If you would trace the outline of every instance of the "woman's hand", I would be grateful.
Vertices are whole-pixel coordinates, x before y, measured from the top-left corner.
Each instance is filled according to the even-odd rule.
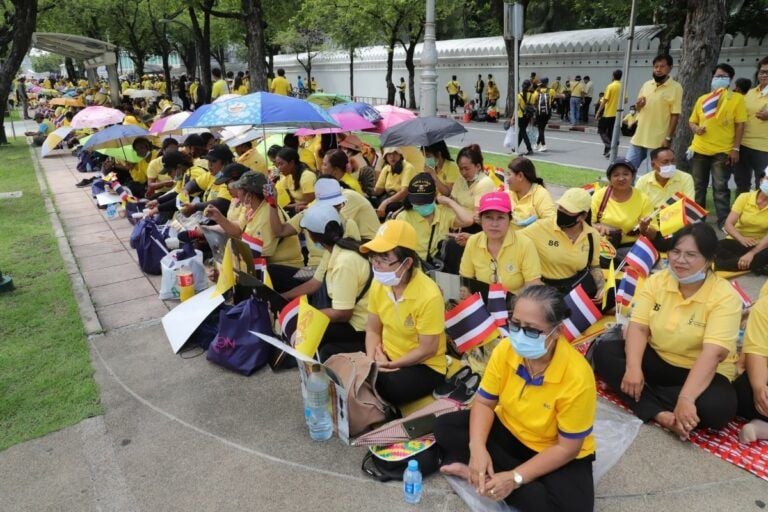
[[[754,400],[754,404],[756,409],[760,414],[764,416],[768,416],[768,385],[758,389],[753,389]]]
[[[738,263],[738,268],[741,270],[748,270],[752,263],[754,256],[751,250],[739,258]]]
[[[376,348],[374,355],[374,360],[376,363],[378,371],[389,372],[397,370],[397,368],[393,367],[392,363],[384,352],[382,347],[380,344],[376,346]]]
[[[646,235],[651,222],[651,217],[647,217],[642,219],[639,221],[639,231],[642,235]]]
[[[458,246],[464,247],[466,244],[470,235],[470,234],[462,232],[463,233],[456,233],[453,237]]]
[[[376,211],[378,216],[382,218],[385,216],[388,203],[386,200],[385,200],[380,203],[380,204]]]
[[[187,204],[182,207],[180,211],[183,215],[188,217],[192,215],[197,211],[196,206],[197,205],[191,204]]]
[[[644,376],[641,368],[633,369],[635,368],[627,368],[621,383],[621,391],[633,398],[635,401],[639,401],[644,385]]]
[[[156,200],[150,200],[146,205],[147,208],[149,209],[153,209],[158,207],[158,201]]]
[[[493,465],[492,460],[485,445],[470,449],[469,474],[468,483],[477,489],[478,494],[482,495],[486,495],[487,483],[494,475]]]
[[[601,236],[606,236],[610,233],[611,229],[611,228],[605,225],[601,224],[595,224],[593,227],[596,229]]]
[[[224,217],[220,210],[216,207],[212,205],[208,205],[203,212],[205,217],[212,220],[218,224]]]
[[[681,429],[685,432],[686,436],[698,425],[700,420],[697,414],[697,411],[694,400],[688,397],[682,395],[678,397],[677,403],[673,412],[677,422]]]
[[[755,115],[759,120],[763,121],[767,121],[768,119],[768,110],[763,109],[755,114]]]
[[[499,501],[506,499],[518,487],[514,480],[512,471],[507,471],[498,473],[491,478],[486,484],[486,491],[485,496],[491,499]]]
[[[759,243],[758,239],[741,236],[738,240],[741,245],[748,248],[755,247]]]

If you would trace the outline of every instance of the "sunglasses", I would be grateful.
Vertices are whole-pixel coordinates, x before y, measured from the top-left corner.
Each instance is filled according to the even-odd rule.
[[[548,334],[544,331],[530,327],[523,327],[520,323],[513,320],[508,320],[507,325],[509,331],[516,333],[522,329],[525,336],[530,338],[535,339],[539,337],[543,334]]]

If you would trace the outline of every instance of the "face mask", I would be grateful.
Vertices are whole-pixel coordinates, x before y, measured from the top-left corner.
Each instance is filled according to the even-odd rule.
[[[557,209],[557,213],[556,222],[559,228],[570,228],[575,226],[579,223],[578,218],[580,214],[574,215],[570,215]]]
[[[722,88],[727,88],[730,84],[730,78],[726,77],[713,77],[711,83],[711,89],[714,90]]]
[[[425,165],[430,168],[435,169],[437,165],[437,161],[436,158],[432,157],[427,157],[425,161]]]
[[[657,84],[660,83],[662,83],[667,77],[667,75],[664,75],[658,76],[655,74],[653,74],[653,78]]]
[[[402,266],[404,262],[395,270],[387,272],[379,271],[372,269],[375,279],[381,284],[385,286],[392,287],[399,285],[402,278],[402,276],[397,277],[397,273]]]
[[[659,173],[660,176],[667,179],[672,177],[676,171],[676,166],[673,164],[669,164],[671,165],[660,166]]]
[[[539,218],[534,214],[527,218],[522,220],[515,221],[515,224],[518,226],[524,227],[529,225],[536,221]]]
[[[636,110],[634,109],[630,109],[630,113],[631,115],[635,115],[636,114]]]
[[[436,207],[434,203],[430,203],[426,204],[418,205],[413,205],[413,210],[417,213],[423,217],[429,216],[434,212]]]
[[[318,250],[325,250],[325,248],[321,243],[317,242],[313,242],[314,247]]]
[[[668,267],[669,272],[673,277],[676,280],[681,284],[685,285],[690,284],[694,284],[702,281],[706,279],[707,275],[706,270],[706,266],[695,273],[685,277],[681,277],[677,275],[671,267]]]
[[[554,329],[548,334],[541,333],[538,337],[534,338],[527,336],[521,327],[517,332],[510,331],[510,342],[512,347],[518,355],[526,359],[539,359],[547,353],[546,339],[554,330]]]
[[[764,194],[768,195],[768,180],[764,180],[760,182],[760,186],[759,187],[761,192]]]

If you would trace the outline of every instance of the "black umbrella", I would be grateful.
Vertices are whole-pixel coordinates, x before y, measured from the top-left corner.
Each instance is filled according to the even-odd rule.
[[[409,146],[428,146],[455,135],[466,133],[466,128],[453,119],[438,117],[420,117],[396,125],[383,132],[380,139],[382,147]]]

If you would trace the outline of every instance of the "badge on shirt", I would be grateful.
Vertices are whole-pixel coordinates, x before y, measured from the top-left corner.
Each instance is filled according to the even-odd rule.
[[[413,328],[415,324],[414,325],[414,321],[412,315],[409,314],[404,321],[404,326],[407,328]]]
[[[507,265],[507,272],[509,272],[511,273],[515,271],[515,267],[514,264],[511,263]]]

